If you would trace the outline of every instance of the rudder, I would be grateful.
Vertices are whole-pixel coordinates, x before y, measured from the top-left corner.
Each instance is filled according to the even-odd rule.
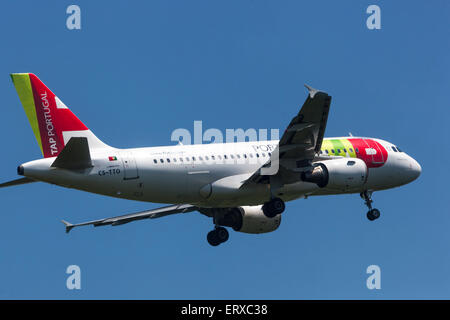
[[[87,137],[90,148],[108,147],[95,136],[70,110],[37,76],[31,73],[13,73],[11,77],[23,106],[37,141],[45,158],[58,156],[71,137]]]

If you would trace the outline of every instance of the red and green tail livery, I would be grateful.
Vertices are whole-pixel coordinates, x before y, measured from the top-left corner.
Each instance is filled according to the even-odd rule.
[[[67,107],[55,94],[40,81],[38,77],[31,73],[16,73],[11,75],[14,84],[38,143],[45,158],[50,157],[56,157],[64,147],[66,142],[64,138],[66,133],[74,131],[87,131],[88,129]]]

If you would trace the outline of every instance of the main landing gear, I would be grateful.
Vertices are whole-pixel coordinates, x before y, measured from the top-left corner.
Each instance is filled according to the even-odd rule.
[[[265,216],[269,218],[273,218],[277,215],[282,213],[285,209],[285,204],[283,200],[279,198],[273,198],[273,199],[265,203],[262,207],[263,212]]]
[[[360,194],[360,195],[365,201],[366,206],[370,209],[369,210],[367,213],[367,218],[371,221],[378,219],[380,216],[380,212],[378,209],[374,208],[372,208],[372,203],[373,201],[371,197],[372,193],[371,191],[365,191]]]
[[[227,229],[223,227],[219,226],[216,226],[214,230],[210,231],[207,235],[207,240],[209,244],[213,246],[217,246],[222,243],[226,242],[229,238],[229,234]]]

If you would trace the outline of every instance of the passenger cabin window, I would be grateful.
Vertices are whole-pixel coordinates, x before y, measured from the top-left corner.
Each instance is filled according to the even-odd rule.
[[[188,163],[189,161],[191,160],[187,157],[185,158]]]
[[[162,159],[160,159],[160,162],[163,163],[165,161]]]
[[[195,161],[197,159],[194,157],[192,157],[192,160]]]
[[[203,161],[203,159],[200,155],[199,160],[202,161]]]
[[[353,153],[353,149],[351,148],[349,148],[349,150],[352,154]]]
[[[153,159],[153,161],[156,165],[157,164],[157,160],[155,159]]]
[[[212,160],[215,160],[215,156],[213,155],[211,156]]]
[[[181,157],[179,158],[180,162],[183,162],[183,158]]]
[[[329,154],[329,151],[327,149],[325,150],[326,154]]]
[[[359,153],[359,149],[357,148],[355,148],[356,153]]]
[[[331,153],[335,153],[335,150],[333,149],[331,149]]]
[[[166,159],[168,163],[170,163],[170,159],[168,158]]]

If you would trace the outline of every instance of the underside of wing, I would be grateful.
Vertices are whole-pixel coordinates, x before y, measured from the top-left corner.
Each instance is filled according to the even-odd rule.
[[[133,221],[147,219],[154,219],[173,214],[181,213],[185,213],[197,210],[197,206],[186,204],[181,204],[179,205],[173,205],[144,211],[136,213],[129,214],[107,218],[85,222],[76,224],[72,224],[66,221],[62,220],[62,221],[66,227],[66,233],[68,233],[72,228],[81,226],[92,225],[95,227],[109,225],[115,226],[125,224]]]
[[[309,90],[309,94],[299,113],[291,120],[279,142],[278,146],[267,163],[256,171],[246,182],[243,186],[253,183],[269,183],[271,176],[277,176],[282,181],[288,183],[297,178],[298,174],[294,174],[291,172],[297,168],[308,167],[321,148],[327,122],[331,100],[331,96],[324,92],[314,89],[307,85],[304,86]],[[268,168],[275,168],[275,171]]]
[[[299,113],[292,119],[279,142],[279,159],[313,160],[315,154],[319,152],[321,147],[326,127],[331,100],[331,96],[325,93],[306,86],[309,90],[309,94]]]

